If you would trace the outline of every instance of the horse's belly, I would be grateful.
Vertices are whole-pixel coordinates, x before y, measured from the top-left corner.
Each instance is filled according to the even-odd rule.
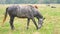
[[[28,16],[28,14],[20,13],[19,14],[18,12],[17,17],[23,18],[27,18]]]
[[[23,18],[28,18],[28,17],[24,15],[20,15],[16,17]]]

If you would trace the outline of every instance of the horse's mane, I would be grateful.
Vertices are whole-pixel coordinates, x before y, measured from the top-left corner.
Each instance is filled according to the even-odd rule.
[[[35,5],[36,6],[29,5],[28,6],[38,9],[39,8]]]

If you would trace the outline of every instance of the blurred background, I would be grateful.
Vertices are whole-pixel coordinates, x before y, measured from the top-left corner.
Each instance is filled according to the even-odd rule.
[[[60,0],[0,0],[0,4],[59,4],[60,2]]]

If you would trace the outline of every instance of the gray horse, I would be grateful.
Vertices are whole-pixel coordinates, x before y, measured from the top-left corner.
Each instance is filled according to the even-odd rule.
[[[30,19],[31,19],[35,25],[37,29],[40,29],[42,25],[44,19],[42,15],[40,14],[42,13],[38,13],[40,12],[36,9],[38,8],[36,8],[31,5],[24,6],[20,6],[16,5],[17,6],[12,5],[14,6],[10,6],[6,8],[6,11],[5,16],[3,22],[4,23],[6,19],[7,15],[7,12],[9,14],[10,18],[10,23],[9,21],[12,31],[14,28],[13,22],[15,17],[23,18],[27,18],[28,22],[27,20],[27,28],[28,30]],[[35,16],[38,20],[38,24],[37,26],[35,19],[34,18]]]

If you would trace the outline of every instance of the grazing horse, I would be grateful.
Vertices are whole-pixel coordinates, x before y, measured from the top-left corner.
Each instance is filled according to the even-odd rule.
[[[35,25],[37,29],[41,28],[44,18],[43,17],[41,14],[42,13],[38,13],[40,12],[38,11],[36,6],[34,7],[31,5],[24,6],[20,6],[16,5],[17,6],[12,5],[14,6],[10,6],[6,8],[5,16],[3,22],[4,23],[6,19],[8,13],[10,17],[10,23],[9,21],[12,31],[14,28],[14,24],[13,26],[14,19],[15,17],[22,18],[27,18],[28,22],[27,20],[27,28],[28,30],[30,19],[31,19]],[[35,16],[38,20],[38,24],[37,26],[35,19],[34,18]]]

